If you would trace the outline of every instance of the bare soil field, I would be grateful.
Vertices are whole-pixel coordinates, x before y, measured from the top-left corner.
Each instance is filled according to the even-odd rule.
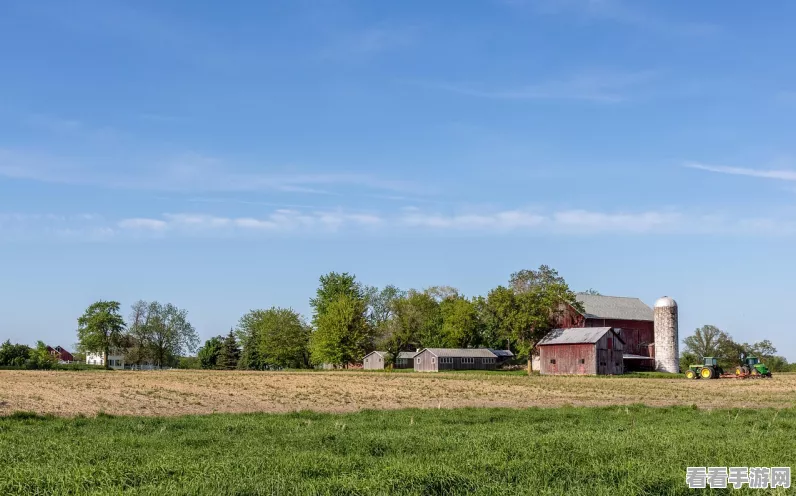
[[[0,371],[0,415],[7,415],[16,411],[29,411],[60,416],[94,415],[100,412],[115,415],[168,416],[190,414],[298,411],[345,412],[367,409],[485,407],[514,407],[597,406],[631,404],[644,404],[652,406],[697,405],[702,408],[796,407],[796,374],[779,374],[770,380],[697,380],[608,377],[535,377],[497,373],[443,373],[433,374],[348,371],[311,372],[243,372],[174,370],[137,372],[127,371]]]

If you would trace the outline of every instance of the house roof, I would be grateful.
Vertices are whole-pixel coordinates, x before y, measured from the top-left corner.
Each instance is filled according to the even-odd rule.
[[[478,358],[496,358],[496,355],[490,350],[485,348],[473,349],[458,349],[436,348],[426,348],[429,352],[438,357],[454,357],[471,358],[469,357]]]
[[[385,351],[373,351],[367,354],[362,358],[365,358],[373,354],[377,354],[381,357],[384,358],[384,356],[388,353]]]
[[[589,328],[580,328],[556,329],[547,334],[543,339],[538,342],[537,346],[567,344],[588,344],[595,343],[601,339],[606,333],[612,331],[612,327],[593,327]]]
[[[595,295],[580,293],[576,295],[577,300],[582,304],[585,310],[584,317],[589,318],[624,320],[653,321],[653,310],[638,298]]]
[[[490,351],[494,354],[499,357],[512,357],[515,355],[509,350],[504,350],[490,349]]]
[[[414,352],[399,352],[397,358],[401,359],[408,358],[412,358],[419,353],[416,351]]]

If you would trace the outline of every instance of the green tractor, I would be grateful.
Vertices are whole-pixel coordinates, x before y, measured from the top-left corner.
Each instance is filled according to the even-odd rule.
[[[767,367],[765,364],[761,363],[757,357],[750,356],[745,359],[743,364],[736,367],[736,371],[735,372],[737,377],[764,377],[768,378],[772,377],[771,371]]]
[[[701,378],[706,379],[718,379],[724,372],[722,368],[718,365],[716,357],[704,357],[704,363],[700,365],[690,365],[688,370],[686,372],[686,378],[691,379],[697,379]]]

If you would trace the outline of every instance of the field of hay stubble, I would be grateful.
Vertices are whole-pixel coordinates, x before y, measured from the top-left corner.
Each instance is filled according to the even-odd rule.
[[[0,371],[0,415],[7,415],[16,411],[28,411],[59,416],[92,415],[102,412],[115,415],[158,416],[218,413],[283,412],[306,410],[321,412],[350,412],[367,409],[490,407],[513,407],[600,406],[642,404],[652,406],[697,405],[701,408],[779,408],[796,406],[796,374],[778,374],[771,380],[739,380],[689,381],[681,378],[597,377],[572,377],[528,376],[512,373],[444,373],[430,374],[351,371],[307,372],[172,371],[122,371]]]

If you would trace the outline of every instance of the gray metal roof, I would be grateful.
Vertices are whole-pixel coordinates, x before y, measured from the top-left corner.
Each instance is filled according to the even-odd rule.
[[[418,352],[416,351],[414,352],[399,352],[397,358],[401,359],[406,358],[413,358]]]
[[[435,348],[425,348],[437,357],[468,357],[479,358],[477,357],[486,358],[496,358],[496,355],[488,349],[483,348],[477,349],[457,349]]]
[[[538,344],[540,346],[547,345],[570,344],[581,344],[596,343],[604,335],[612,329],[611,327],[593,327],[591,328],[582,328],[556,329],[547,334]]]
[[[515,355],[510,350],[506,350],[490,349],[490,351],[499,357],[512,357]]]
[[[638,298],[595,295],[578,293],[576,296],[577,300],[582,304],[585,310],[585,317],[590,318],[624,320],[653,321],[653,310]]]
[[[651,357],[633,354],[624,353],[622,358],[628,360],[626,359],[647,360],[652,360],[655,358]]]
[[[365,357],[366,357],[372,354],[377,354],[383,358],[387,355],[387,352],[385,351],[372,351],[372,352],[365,355]]]

